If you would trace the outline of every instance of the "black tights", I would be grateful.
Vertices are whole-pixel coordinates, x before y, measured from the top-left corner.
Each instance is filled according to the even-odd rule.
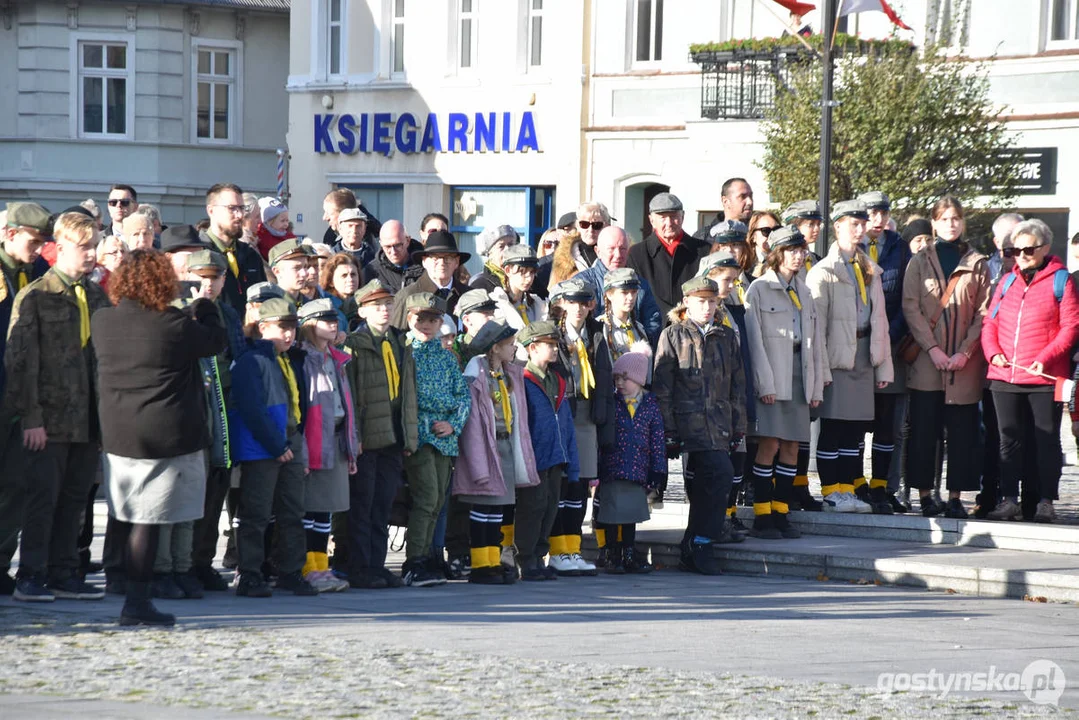
[[[128,527],[126,562],[128,581],[141,582],[149,582],[153,580],[153,570],[154,562],[157,552],[160,534],[158,525],[138,524],[131,524],[125,523]]]

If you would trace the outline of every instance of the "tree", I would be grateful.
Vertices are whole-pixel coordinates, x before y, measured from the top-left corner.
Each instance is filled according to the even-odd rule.
[[[977,197],[986,197],[985,206],[1006,207],[1017,194],[1021,167],[1001,115],[1003,110],[990,100],[987,68],[981,64],[949,60],[933,47],[920,54],[911,49],[887,45],[868,55],[846,54],[836,59],[832,157],[831,166],[831,197],[833,203],[872,189],[888,193],[898,214],[923,213],[941,196],[951,193],[969,204]],[[771,195],[783,205],[818,195],[820,130],[821,62],[814,60],[801,63],[792,73],[788,87],[777,94],[775,104],[762,125],[766,150],[760,165],[767,177]]]

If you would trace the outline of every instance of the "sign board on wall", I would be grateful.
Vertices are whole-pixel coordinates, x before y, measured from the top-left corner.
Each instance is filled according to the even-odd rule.
[[[409,154],[438,152],[469,153],[497,152],[502,153],[541,152],[533,112],[526,111],[522,113],[505,112],[449,113],[443,118],[434,112],[418,116],[407,112],[398,114],[387,112],[352,114],[319,113],[314,115],[314,152],[335,154],[376,153],[389,156],[395,152]]]

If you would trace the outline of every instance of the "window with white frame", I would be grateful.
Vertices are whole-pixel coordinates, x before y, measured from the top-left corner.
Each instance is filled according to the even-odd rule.
[[[405,72],[405,0],[393,0],[392,37],[392,74],[399,75]]]
[[[458,69],[472,69],[476,60],[478,11],[476,7],[480,0],[458,0]]]
[[[133,60],[127,42],[82,40],[77,43],[78,81],[78,132],[79,136],[125,137],[129,134],[128,120],[130,96],[133,86],[130,76],[130,64]]]
[[[344,18],[347,0],[328,0],[327,25],[327,39],[326,46],[328,55],[326,61],[326,68],[329,75],[334,76],[343,74],[344,40]]]
[[[1079,0],[1049,0],[1049,13],[1047,25],[1048,35],[1047,39],[1049,45],[1061,45],[1076,46],[1079,42]]]
[[[195,133],[197,141],[235,142],[235,120],[237,116],[237,81],[238,75],[236,52],[230,48],[196,45],[194,49],[195,59]]]
[[[635,51],[634,58],[636,62],[654,62],[662,60],[663,4],[663,0],[635,0],[635,18],[634,22],[635,36]]]
[[[544,0],[528,0],[529,4],[528,37],[528,65],[533,67],[542,65],[543,11]]]

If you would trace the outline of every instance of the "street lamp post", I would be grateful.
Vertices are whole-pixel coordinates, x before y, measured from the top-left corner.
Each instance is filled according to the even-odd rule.
[[[821,33],[823,42],[822,53],[823,85],[822,89],[819,187],[819,203],[823,219],[821,232],[817,242],[816,252],[822,257],[827,254],[829,229],[830,187],[830,168],[832,144],[832,112],[834,104],[833,95],[834,62],[833,47],[834,33],[838,0],[822,0],[822,18]]]

